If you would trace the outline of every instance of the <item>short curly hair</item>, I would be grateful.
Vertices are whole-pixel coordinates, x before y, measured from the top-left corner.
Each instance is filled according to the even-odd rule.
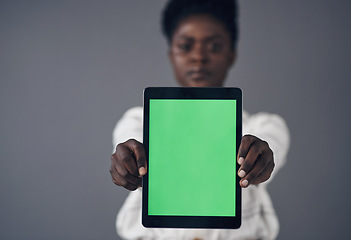
[[[238,40],[237,5],[236,0],[170,0],[166,5],[163,11],[161,21],[162,31],[166,38],[169,44],[171,44],[174,32],[178,26],[179,22],[183,19],[192,15],[201,14],[206,14],[211,16],[217,19],[224,24],[230,35],[232,41],[232,45],[233,49],[235,48]]]

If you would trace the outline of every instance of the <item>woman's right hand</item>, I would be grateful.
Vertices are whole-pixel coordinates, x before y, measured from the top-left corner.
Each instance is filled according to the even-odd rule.
[[[142,178],[147,172],[147,166],[145,152],[143,145],[139,142],[133,139],[129,139],[129,140],[123,143],[118,144],[115,152],[111,157],[111,163],[110,172],[113,181],[116,185],[121,186],[129,190],[133,191],[140,187],[142,183]]]

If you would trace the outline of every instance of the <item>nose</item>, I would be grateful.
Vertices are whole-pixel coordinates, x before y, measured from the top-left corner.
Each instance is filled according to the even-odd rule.
[[[201,44],[196,44],[192,51],[191,58],[191,62],[194,63],[201,64],[205,64],[209,61],[209,57],[207,52],[206,51],[205,47]]]

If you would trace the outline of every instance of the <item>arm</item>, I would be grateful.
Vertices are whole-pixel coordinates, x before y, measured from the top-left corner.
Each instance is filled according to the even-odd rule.
[[[112,180],[116,185],[121,186],[129,190],[132,190],[125,201],[118,214],[116,222],[116,228],[118,233],[122,238],[131,239],[137,239],[143,236],[145,236],[144,229],[141,224],[141,188],[137,189],[141,184],[141,178],[138,176],[145,174],[144,172],[139,173],[136,157],[137,155],[139,158],[139,166],[145,166],[140,158],[143,158],[142,135],[143,130],[142,113],[142,107],[137,107],[129,110],[125,113],[117,124],[113,132],[113,143],[114,149],[111,158],[111,166],[110,171]]]
[[[238,154],[238,162],[241,166],[238,172],[239,176],[242,177],[241,184],[242,187],[248,187],[249,184],[258,184],[272,179],[278,170],[284,165],[290,142],[289,133],[288,129],[284,120],[277,115],[264,113],[259,113],[248,118],[244,127],[244,133],[246,134],[242,139]]]
[[[141,177],[146,174],[146,159],[144,149],[142,143],[143,128],[142,107],[136,107],[129,110],[125,113],[117,124],[113,132],[113,144],[115,147],[114,152],[111,157],[111,164],[110,171],[113,182],[117,185],[133,191],[141,186]]]

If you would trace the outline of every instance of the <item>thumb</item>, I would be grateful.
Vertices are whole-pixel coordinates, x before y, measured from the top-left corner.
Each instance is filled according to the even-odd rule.
[[[144,176],[147,172],[147,167],[146,156],[145,151],[143,145],[139,142],[135,140],[133,141],[132,141],[130,145],[130,149],[133,151],[135,158],[138,170],[140,176]]]

